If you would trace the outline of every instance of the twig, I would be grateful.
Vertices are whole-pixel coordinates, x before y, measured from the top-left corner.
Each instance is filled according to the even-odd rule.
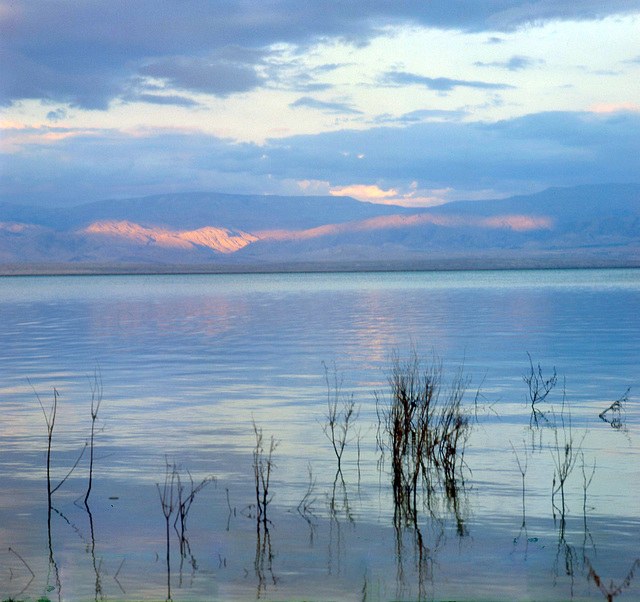
[[[337,369],[334,363],[333,374],[333,382],[331,382],[327,365],[323,362],[325,373],[325,381],[327,385],[327,413],[325,417],[325,423],[322,427],[323,432],[332,445],[337,461],[337,468],[340,473],[342,458],[346,446],[354,439],[348,435],[353,423],[358,417],[360,411],[356,407],[352,394],[348,397],[342,395],[343,376],[338,379]]]
[[[55,493],[64,483],[73,472],[79,463],[88,445],[88,442],[86,442],[76,461],[66,475],[51,492],[51,494]]]
[[[31,577],[27,583],[21,591],[16,595],[19,597],[27,590],[35,578],[35,575],[28,564],[20,554],[11,547],[7,550],[17,556],[27,569],[31,575]],[[10,568],[10,581],[14,575],[13,574]]]
[[[609,407],[599,414],[600,419],[610,424],[612,428],[621,430],[624,426],[624,420],[622,415],[625,410],[625,406],[628,399],[628,395],[630,391],[630,386],[620,398],[612,403]],[[611,412],[612,419],[608,419],[607,413]]]
[[[122,592],[126,594],[126,592],[123,587],[119,581],[117,577],[118,577],[119,573],[125,562],[126,558],[123,558],[123,559],[119,567],[113,577],[113,578],[116,582],[120,588]]]
[[[14,554],[24,565],[32,576],[33,577],[35,577],[35,575],[30,567],[23,557],[16,551],[11,547],[9,547],[8,550],[9,552]]]
[[[88,504],[88,500],[92,487],[92,478],[94,459],[94,446],[95,424],[103,396],[102,378],[99,369],[94,372],[94,378],[93,383],[89,381],[91,389],[91,427],[90,450],[89,476],[88,485],[84,501],[86,506]]]

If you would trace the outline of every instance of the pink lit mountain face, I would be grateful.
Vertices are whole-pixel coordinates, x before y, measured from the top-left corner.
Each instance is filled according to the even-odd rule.
[[[488,201],[456,202],[436,207],[416,209],[359,202],[347,197],[285,197],[226,195],[214,193],[181,194],[99,202],[58,209],[5,205],[0,206],[0,262],[176,263],[342,261],[359,260],[398,261],[450,256],[473,256],[513,257],[539,253],[570,253],[576,256],[629,259],[640,257],[640,184],[554,188],[531,196]]]

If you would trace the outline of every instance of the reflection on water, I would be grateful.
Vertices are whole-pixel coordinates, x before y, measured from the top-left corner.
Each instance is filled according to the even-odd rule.
[[[0,280],[0,396],[0,598],[35,600],[171,599],[512,600],[631,600],[639,598],[640,522],[636,508],[640,489],[637,398],[640,343],[640,274],[637,270],[597,271],[421,274],[289,275],[54,278],[8,278]],[[430,382],[440,382],[440,401],[458,400],[457,410],[418,420],[409,402],[407,437],[392,439],[393,408],[394,366],[393,349],[399,359],[443,357],[442,373],[430,372]]]

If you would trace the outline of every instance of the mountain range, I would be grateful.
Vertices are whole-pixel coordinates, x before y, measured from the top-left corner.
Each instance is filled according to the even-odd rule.
[[[0,209],[0,264],[7,266],[44,264],[70,266],[89,265],[210,266],[214,269],[269,266],[348,266],[358,265],[447,267],[456,261],[479,267],[526,265],[640,265],[640,184],[611,184],[565,188],[552,188],[532,195],[481,201],[460,201],[429,208],[412,208],[362,202],[349,197],[232,195],[206,192],[160,195],[124,200],[110,200],[59,208],[1,204]]]

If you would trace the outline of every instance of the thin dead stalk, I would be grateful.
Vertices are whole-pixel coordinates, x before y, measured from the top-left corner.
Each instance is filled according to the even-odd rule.
[[[624,420],[624,415],[626,403],[628,400],[630,390],[630,386],[621,397],[612,403],[609,407],[599,414],[600,419],[610,424],[612,428],[619,430],[624,430],[625,425]]]
[[[267,507],[273,498],[269,490],[272,471],[276,466],[272,459],[273,453],[276,449],[279,443],[271,435],[268,451],[265,455],[262,428],[258,427],[255,422],[252,422],[256,440],[256,444],[253,453],[253,463],[256,498],[256,504],[258,520],[267,521]]]
[[[510,440],[510,444],[514,453],[518,467],[522,480],[522,515],[523,519],[522,523],[522,527],[525,527],[526,522],[525,505],[525,480],[526,474],[528,467],[528,452],[525,440],[523,441],[524,453],[524,459],[522,462],[512,442]]]
[[[99,371],[95,371],[93,382],[90,379],[91,395],[91,420],[90,449],[89,472],[88,485],[84,501],[86,507],[92,487],[92,485],[94,458],[94,448],[95,426],[96,421],[103,396],[102,378]]]
[[[553,374],[547,378],[544,378],[541,366],[538,362],[537,368],[535,368],[530,354],[527,352],[530,365],[530,370],[528,374],[523,375],[523,379],[528,387],[528,401],[531,407],[531,426],[537,426],[540,418],[545,418],[545,413],[539,409],[539,405],[544,402],[557,383],[557,373],[555,367],[553,367]]]
[[[29,580],[23,589],[19,592],[17,596],[20,597],[29,587],[35,578],[35,575],[31,568],[24,558],[15,550],[11,547],[9,547],[7,552],[14,554],[23,564],[29,572],[31,576]]]
[[[214,476],[209,475],[196,485],[190,471],[186,469],[189,479],[189,488],[188,492],[181,478],[179,469],[175,466],[175,481],[177,493],[176,512],[176,516],[174,522],[174,528],[179,540],[181,556],[185,557],[190,550],[190,548],[186,534],[186,528],[187,518],[192,505],[197,494],[209,484],[215,480]]]
[[[322,428],[325,435],[332,445],[337,461],[337,471],[342,472],[342,459],[345,448],[353,439],[350,435],[350,431],[359,414],[359,410],[356,406],[353,395],[345,396],[342,392],[343,379],[338,377],[336,366],[334,364],[333,377],[330,379],[329,368],[323,363],[327,388],[327,413],[325,417],[325,422]],[[359,437],[358,439],[358,452],[359,450]]]
[[[65,476],[61,479],[55,487],[52,487],[51,468],[53,435],[55,426],[58,408],[59,394],[56,388],[53,389],[53,398],[48,411],[35,388],[28,379],[27,379],[38,401],[44,416],[47,429],[46,473],[48,498],[48,503],[51,508],[52,504],[52,496],[68,479],[78,465],[86,449],[88,443],[86,442],[77,459]]]
[[[635,571],[640,567],[640,558],[638,558],[633,562],[627,575],[620,585],[615,585],[612,579],[608,585],[607,585],[595,571],[588,558],[584,558],[589,568],[588,578],[592,580],[600,590],[608,602],[612,602],[614,598],[621,594],[624,590],[628,588],[633,580]]]
[[[555,468],[552,486],[552,504],[555,510],[555,495],[559,492],[561,496],[561,517],[564,518],[566,508],[565,493],[565,483],[575,467],[576,462],[581,452],[581,447],[586,433],[579,442],[576,442],[572,428],[570,410],[567,409],[567,414],[565,419],[566,391],[563,394],[563,401],[558,425],[558,419],[552,410],[553,420],[554,444],[551,448],[551,453],[554,463]]]
[[[165,475],[163,484],[156,483],[163,514],[165,518],[166,530],[166,555],[167,577],[167,599],[171,601],[171,585],[170,540],[170,518],[175,510],[176,504],[174,489],[177,468],[175,464],[171,465],[166,457],[165,460]]]

